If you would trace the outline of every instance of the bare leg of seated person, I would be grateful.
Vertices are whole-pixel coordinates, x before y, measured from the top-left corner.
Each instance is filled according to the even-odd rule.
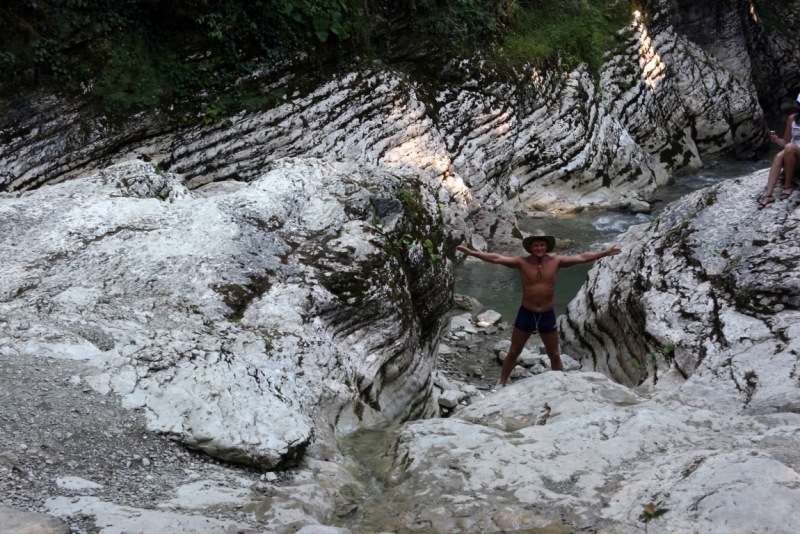
[[[784,164],[785,150],[778,153],[773,160],[770,170],[766,190],[764,195],[759,202],[758,209],[762,209],[769,204],[774,203],[773,192],[776,184]]]
[[[800,156],[800,147],[794,144],[787,144],[784,150],[784,156],[783,163],[785,179],[784,182],[784,190],[780,197],[781,200],[785,200],[790,196],[793,191],[792,186],[792,178],[798,156]]]

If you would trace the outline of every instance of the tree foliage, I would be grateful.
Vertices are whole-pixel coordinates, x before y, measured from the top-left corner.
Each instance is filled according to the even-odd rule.
[[[560,58],[570,63],[585,62],[596,67],[609,34],[630,18],[630,2],[620,0],[362,0],[5,0],[0,10],[0,99],[18,103],[30,98],[32,89],[67,94],[86,94],[108,114],[123,116],[160,106],[175,110],[173,115],[189,120],[217,121],[240,109],[255,109],[273,104],[283,95],[263,92],[263,80],[290,68],[314,72],[319,66],[371,58],[392,60],[400,55],[398,41],[422,44],[426,54],[455,55],[490,53],[540,65]]]

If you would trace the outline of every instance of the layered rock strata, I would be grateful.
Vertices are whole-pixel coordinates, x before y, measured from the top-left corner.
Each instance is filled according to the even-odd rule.
[[[157,162],[161,169],[184,175],[190,189],[215,181],[251,180],[260,175],[264,164],[282,157],[316,157],[392,167],[409,165],[436,175],[440,182],[439,201],[448,207],[442,212],[456,242],[478,234],[501,246],[520,236],[514,225],[513,210],[562,212],[585,208],[625,208],[648,199],[655,187],[669,180],[669,171],[701,165],[701,156],[726,151],[749,153],[765,143],[766,129],[755,93],[720,62],[672,29],[672,15],[665,3],[657,3],[649,16],[639,15],[618,37],[619,43],[602,70],[599,82],[582,67],[570,72],[525,69],[504,75],[475,60],[452,61],[426,74],[410,74],[384,67],[346,71],[312,88],[302,87],[291,74],[264,87],[265,92],[285,92],[286,100],[268,111],[238,115],[218,124],[157,136],[159,116],[133,118],[128,125],[106,125],[106,119],[88,114],[80,117],[66,104],[47,103],[7,117],[2,125],[0,190],[25,190],[102,168],[112,161],[133,156]]]
[[[431,376],[442,317],[451,304],[452,277],[446,261],[437,258],[442,242],[438,206],[424,178],[405,171],[390,172],[372,167],[307,160],[281,160],[248,183],[222,182],[190,192],[179,178],[138,160],[113,166],[94,175],[22,194],[0,196],[0,255],[5,258],[0,291],[0,347],[4,354],[88,360],[98,372],[87,380],[96,391],[121,395],[125,406],[146,409],[150,428],[218,458],[270,468],[294,465],[316,438],[319,446],[331,446],[334,430],[350,431],[366,420],[400,421],[434,415]]]
[[[768,177],[766,170],[693,193],[670,205],[654,223],[631,228],[620,243],[624,253],[591,269],[588,280],[560,322],[562,349],[583,360],[584,368],[600,371],[623,383],[635,385],[643,382],[660,390],[672,391],[687,403],[727,413],[739,411],[756,414],[800,411],[800,386],[798,379],[800,276],[797,269],[799,208],[797,195],[757,211],[756,200]]]
[[[788,93],[792,103],[800,86],[800,74],[794,66],[800,59],[800,46],[793,30],[800,21],[800,3],[793,1],[777,3],[754,0],[679,0],[674,2],[676,15],[675,26],[678,31],[700,46],[704,51],[718,60],[744,84],[755,88],[763,105],[769,114],[779,112]],[[790,104],[789,111],[795,107]]]

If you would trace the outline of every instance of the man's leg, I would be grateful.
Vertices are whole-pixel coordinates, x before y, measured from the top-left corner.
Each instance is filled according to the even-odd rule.
[[[540,332],[540,336],[542,340],[551,363],[551,369],[555,371],[563,371],[563,365],[560,357],[558,339],[558,332],[544,333]]]
[[[502,367],[500,382],[501,386],[505,386],[507,380],[514,368],[517,360],[531,334],[530,332],[526,332],[515,327],[512,334],[511,346]]]

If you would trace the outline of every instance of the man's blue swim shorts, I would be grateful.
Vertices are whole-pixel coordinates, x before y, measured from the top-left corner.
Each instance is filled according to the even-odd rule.
[[[554,308],[542,313],[535,313],[521,305],[514,326],[522,331],[530,333],[536,332],[543,333],[552,333],[557,331],[556,318]]]

